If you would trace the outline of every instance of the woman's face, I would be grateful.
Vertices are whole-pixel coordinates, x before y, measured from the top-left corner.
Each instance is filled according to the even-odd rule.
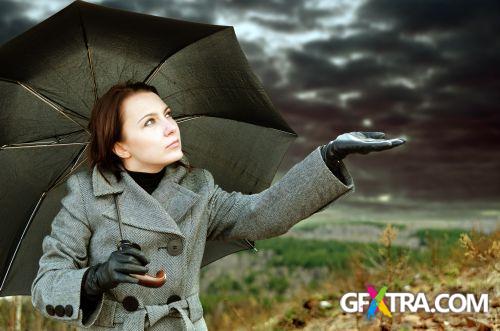
[[[113,151],[122,159],[124,166],[127,170],[154,173],[161,171],[164,167],[181,159],[183,155],[181,148],[181,142],[179,128],[176,122],[171,115],[171,111],[159,96],[153,92],[141,91],[128,96],[122,103],[123,126],[122,131],[124,141],[115,143]],[[166,147],[177,139],[178,143],[168,147]]]

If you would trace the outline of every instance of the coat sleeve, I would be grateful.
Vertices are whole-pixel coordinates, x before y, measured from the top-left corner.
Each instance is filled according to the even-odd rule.
[[[50,235],[45,236],[42,243],[43,253],[39,261],[39,270],[31,286],[31,298],[33,306],[44,316],[84,328],[89,328],[95,321],[102,307],[103,301],[101,296],[96,309],[87,316],[83,316],[83,311],[81,305],[81,293],[82,277],[89,268],[88,263],[87,248],[91,234],[77,173],[68,178],[66,183],[68,191],[67,195],[61,200],[62,207],[52,222]],[[52,315],[48,313],[52,310]]]
[[[259,193],[253,194],[244,194],[240,192],[226,192],[214,183],[214,178],[207,169],[210,191],[210,196],[208,205],[209,213],[209,221],[207,235],[207,240],[235,240],[239,239],[260,240],[275,237],[285,233],[294,225],[300,221],[330,206],[340,197],[349,192],[354,192],[354,183],[352,177],[341,160],[339,167],[343,178],[339,179],[332,173],[325,163],[318,147],[293,167],[278,181],[270,187]]]

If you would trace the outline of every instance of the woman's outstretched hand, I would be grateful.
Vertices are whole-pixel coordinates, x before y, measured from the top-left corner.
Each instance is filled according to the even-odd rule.
[[[323,147],[323,151],[327,159],[332,161],[335,160],[339,161],[349,154],[354,153],[366,154],[375,151],[380,151],[390,149],[403,144],[407,141],[403,138],[385,139],[385,133],[381,132],[351,132],[339,135],[336,139],[331,141]]]

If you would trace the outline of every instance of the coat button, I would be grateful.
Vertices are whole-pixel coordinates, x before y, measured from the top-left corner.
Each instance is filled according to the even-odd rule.
[[[181,240],[176,238],[170,240],[167,245],[167,250],[170,255],[175,256],[181,254],[183,249],[183,245]]]
[[[54,316],[55,312],[54,306],[49,304],[50,305],[46,305],[46,310],[47,314],[51,315],[49,316]]]
[[[167,300],[167,304],[181,300],[181,298],[177,295],[171,295]]]
[[[72,305],[66,305],[65,308],[65,312],[66,316],[71,317],[73,313],[73,309]]]
[[[123,307],[128,311],[133,312],[131,311],[136,311],[139,305],[137,298],[133,296],[128,296],[124,298],[122,302]]]
[[[57,305],[55,308],[55,314],[60,317],[63,317],[65,314],[65,310],[63,306],[61,305]]]

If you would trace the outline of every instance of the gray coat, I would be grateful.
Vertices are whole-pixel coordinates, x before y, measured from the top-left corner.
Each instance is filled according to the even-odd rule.
[[[44,316],[92,330],[207,330],[199,297],[199,274],[206,240],[229,240],[238,239],[261,240],[285,234],[293,225],[332,204],[341,196],[354,190],[354,181],[342,162],[341,170],[345,184],[332,174],[322,159],[319,146],[303,160],[295,165],[278,181],[264,191],[254,194],[224,191],[215,183],[210,171],[196,167],[189,174],[183,166],[169,166],[157,189],[150,195],[144,190],[123,170],[123,181],[118,182],[108,173],[104,174],[112,184],[110,186],[95,167],[90,175],[84,170],[70,176],[67,181],[68,194],[61,201],[62,207],[52,222],[51,233],[44,238],[38,273],[31,286],[32,303]],[[160,288],[149,288],[125,282],[104,293],[96,310],[83,320],[80,298],[82,277],[89,266],[106,261],[120,239],[117,215],[112,193],[122,193],[117,196],[123,227],[124,238],[138,243],[150,261],[148,273],[154,275],[158,269],[165,269],[168,281]],[[133,296],[138,299],[139,308],[132,312],[126,311],[121,303],[125,296]],[[182,299],[168,304],[166,299],[176,294]]]

